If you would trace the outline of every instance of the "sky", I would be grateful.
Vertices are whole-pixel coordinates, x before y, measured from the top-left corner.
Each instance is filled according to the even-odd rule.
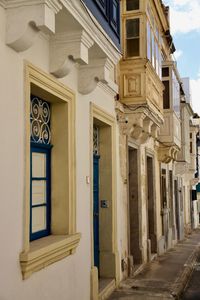
[[[200,0],[163,0],[164,4],[170,6],[170,16],[171,34],[172,34],[176,50],[174,54],[177,61],[178,67],[179,72],[181,77],[189,77],[190,79],[191,90],[192,98],[192,105],[194,112],[197,112],[200,116]]]

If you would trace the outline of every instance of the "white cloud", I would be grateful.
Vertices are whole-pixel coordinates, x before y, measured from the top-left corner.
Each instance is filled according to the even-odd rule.
[[[198,113],[200,116],[200,73],[199,76],[195,81],[194,79],[190,80],[191,88],[192,101],[192,105],[194,112]]]
[[[183,55],[183,51],[181,50],[176,50],[176,52],[174,54],[175,59],[177,60]]]
[[[178,33],[188,33],[192,31],[200,31],[200,1],[198,0],[165,0],[165,4],[170,6],[170,16],[171,30],[173,34]]]

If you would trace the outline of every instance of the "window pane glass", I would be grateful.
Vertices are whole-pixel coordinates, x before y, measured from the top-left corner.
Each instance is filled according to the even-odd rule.
[[[128,19],[130,20],[126,20],[126,37],[128,38],[139,37],[139,19]]]
[[[32,205],[34,205],[46,203],[46,181],[42,180],[33,180],[32,183]]]
[[[152,33],[152,64],[155,69],[155,43],[154,36]]]
[[[172,94],[173,100],[172,98],[173,108],[175,112],[176,112],[179,117],[180,113],[180,86],[176,76],[174,72],[172,72]]]
[[[155,45],[156,47],[156,72],[159,76],[159,47],[157,41]]]
[[[169,85],[169,81],[163,81],[163,83],[165,87],[163,95],[163,108],[165,109],[169,109],[170,107],[170,100]]]
[[[46,155],[44,153],[40,153],[34,152],[32,154],[32,177],[46,177]]]
[[[139,9],[139,0],[126,0],[126,10],[128,11],[132,10],[136,10]]]
[[[46,207],[44,206],[40,207],[36,207],[32,208],[32,233],[39,232],[37,231],[45,230],[46,228]]]
[[[163,67],[162,70],[162,77],[168,77],[169,75],[169,68],[167,67]]]
[[[147,57],[151,62],[151,30],[149,22],[147,22]]]
[[[139,56],[139,38],[135,39],[131,39],[127,40],[127,56],[130,57]]]
[[[112,6],[113,10],[112,11],[113,15],[113,19],[116,23],[117,21],[117,4],[114,0],[113,3],[113,5]]]

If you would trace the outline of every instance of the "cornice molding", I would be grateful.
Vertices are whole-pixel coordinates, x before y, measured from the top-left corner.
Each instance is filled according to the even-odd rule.
[[[88,34],[92,37],[94,41],[103,51],[110,60],[116,65],[119,61],[121,57],[122,56],[120,52],[103,29],[94,17],[87,8],[88,7],[83,7],[84,4],[80,1],[68,0],[60,0],[60,1],[67,10],[72,14],[74,18],[78,20],[80,24]]]
[[[58,0],[24,0],[4,0],[5,4],[6,4],[6,8],[15,8],[28,6],[39,5],[43,4],[48,6],[48,7],[54,11],[54,13],[58,13],[62,6]]]
[[[6,0],[0,0],[0,6],[3,6],[1,7],[6,8]]]
[[[46,34],[55,33],[55,14],[63,7],[58,0],[34,0],[29,1],[21,0],[7,0],[6,5],[7,21],[8,27],[7,25],[6,38],[6,44],[18,52],[23,51],[27,49],[32,45],[37,34],[41,31]]]

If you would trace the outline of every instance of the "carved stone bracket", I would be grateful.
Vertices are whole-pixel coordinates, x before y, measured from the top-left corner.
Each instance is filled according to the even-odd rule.
[[[121,115],[120,119],[127,118],[127,123],[123,122],[120,122],[120,126],[122,130],[123,134],[127,135],[136,140],[141,144],[146,143],[150,137],[156,138],[158,133],[158,126],[147,116],[145,112],[124,113],[118,112],[118,114],[122,114]],[[121,116],[125,115],[124,116],[124,117]]]
[[[79,67],[79,68],[78,89],[80,93],[85,95],[90,93],[96,88],[98,83],[100,82],[108,86],[109,87],[116,93],[118,89],[117,85],[110,79],[110,71],[113,66],[112,65],[112,64],[108,58],[101,58],[99,59],[95,59],[91,60],[88,65],[82,66]]]
[[[33,43],[36,36],[39,31],[46,33],[55,33],[55,15],[62,7],[59,0],[32,0],[28,1],[24,0],[14,0],[16,1],[7,0],[6,5],[7,20],[6,39],[6,44],[8,45],[16,51],[19,52],[23,51],[29,48]]]
[[[175,175],[183,175],[189,172],[189,164],[185,161],[177,161],[175,165]]]
[[[173,146],[160,146],[158,149],[158,159],[159,161],[164,163],[168,163],[173,160],[177,160],[177,155],[179,150],[176,146],[172,145]]]
[[[72,67],[76,62],[82,65],[88,64],[88,50],[94,43],[87,33],[83,30],[71,33],[63,33],[57,34],[51,38],[50,45],[50,72],[55,76],[59,78],[66,76],[70,71]]]

